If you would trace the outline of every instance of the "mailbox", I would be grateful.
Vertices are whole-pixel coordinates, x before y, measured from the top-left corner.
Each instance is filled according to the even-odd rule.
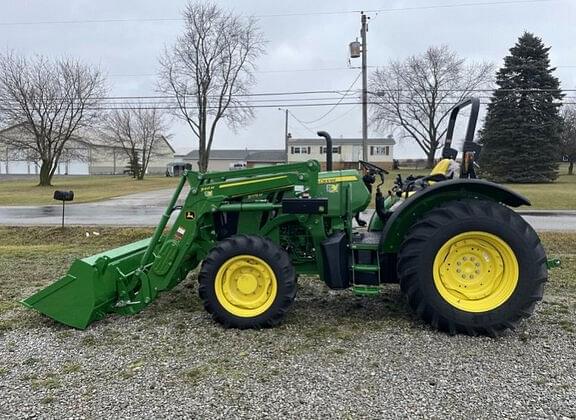
[[[53,197],[55,200],[64,201],[73,201],[74,197],[74,192],[72,191],[57,191],[59,190],[55,191]]]
[[[58,191],[54,191],[53,199],[57,200],[62,201],[62,228],[64,228],[65,208],[65,202],[68,201],[73,201],[74,197],[74,192],[72,191],[62,191],[56,190]]]

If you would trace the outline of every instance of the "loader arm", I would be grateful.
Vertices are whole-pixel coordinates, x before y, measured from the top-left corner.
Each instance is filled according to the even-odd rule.
[[[213,216],[219,212],[248,214],[281,210],[282,205],[265,199],[266,195],[287,195],[297,199],[301,195],[313,197],[317,195],[319,164],[315,161],[233,171],[208,173],[185,172],[180,181],[151,238],[108,251],[94,256],[78,260],[73,263],[67,274],[48,287],[22,301],[25,306],[35,309],[62,323],[82,330],[92,322],[102,318],[108,313],[133,314],[139,312],[153,301],[161,291],[171,289],[186,277],[189,272],[199,264],[218,240]],[[325,237],[321,216],[304,214],[300,215],[284,215],[284,220],[312,221],[312,230],[316,243]],[[180,211],[171,227],[167,227],[186,183],[190,188]],[[274,228],[269,222],[263,229],[271,232]]]

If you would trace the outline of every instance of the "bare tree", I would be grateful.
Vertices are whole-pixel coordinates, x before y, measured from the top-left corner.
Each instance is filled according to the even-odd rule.
[[[573,175],[574,165],[576,161],[576,106],[572,105],[565,105],[562,110],[563,124],[561,138],[561,153],[567,160],[569,164],[568,171],[568,175]]]
[[[178,109],[176,115],[187,123],[198,141],[199,157],[198,165],[201,172],[206,171],[217,125],[222,120],[234,128],[244,125],[253,117],[252,109],[247,107],[246,96],[254,82],[253,72],[257,58],[264,52],[264,39],[253,18],[244,18],[223,10],[214,4],[207,2],[188,3],[184,11],[185,29],[172,48],[166,49],[160,60],[161,69],[159,87],[161,91],[167,94],[174,95]]]
[[[91,67],[73,59],[59,59],[51,61],[41,55],[31,59],[9,52],[0,55],[0,115],[4,124],[11,125],[21,124],[24,135],[2,136],[1,141],[11,147],[26,149],[41,162],[39,181],[39,186],[49,186],[63,152],[69,140],[85,127],[90,126],[98,116],[97,104],[106,91],[103,75],[99,69]]]
[[[446,46],[430,47],[424,54],[412,56],[402,61],[391,61],[387,67],[378,69],[372,74],[370,83],[372,108],[371,118],[381,129],[401,129],[403,138],[414,140],[427,156],[427,166],[432,168],[436,151],[440,148],[440,143],[446,132],[447,118],[453,105],[468,96],[476,89],[488,86],[492,78],[493,66],[488,63],[467,64]]]
[[[135,179],[143,180],[152,157],[160,154],[157,149],[160,140],[164,139],[167,131],[165,120],[165,115],[160,109],[152,108],[148,109],[138,108],[112,110],[105,118],[103,124],[103,134],[107,144],[121,148],[128,158],[130,168]]]

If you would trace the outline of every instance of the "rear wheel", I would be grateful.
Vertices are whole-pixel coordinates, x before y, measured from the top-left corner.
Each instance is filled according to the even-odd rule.
[[[199,293],[205,308],[215,320],[227,327],[244,328],[256,328],[273,326],[281,322],[296,296],[296,278],[295,271],[286,252],[268,239],[256,236],[236,235],[219,242],[210,252],[204,261],[199,276]]]
[[[513,329],[521,319],[533,314],[536,302],[542,298],[544,284],[547,279],[546,257],[537,234],[521,217],[508,208],[494,202],[474,200],[450,202],[428,213],[412,227],[401,246],[398,257],[398,272],[401,288],[407,296],[410,305],[422,319],[438,329],[452,333],[485,334],[494,336],[509,328]]]

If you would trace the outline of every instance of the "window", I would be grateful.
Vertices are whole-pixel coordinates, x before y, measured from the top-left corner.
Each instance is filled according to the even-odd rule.
[[[389,146],[370,146],[370,155],[389,155]]]
[[[309,146],[292,146],[291,149],[291,154],[310,154],[311,152],[311,147]]]
[[[336,146],[338,147],[332,147],[332,153],[335,154],[341,154],[341,146]],[[325,154],[327,150],[327,147],[325,146],[321,146],[320,148],[320,152],[321,154]]]

